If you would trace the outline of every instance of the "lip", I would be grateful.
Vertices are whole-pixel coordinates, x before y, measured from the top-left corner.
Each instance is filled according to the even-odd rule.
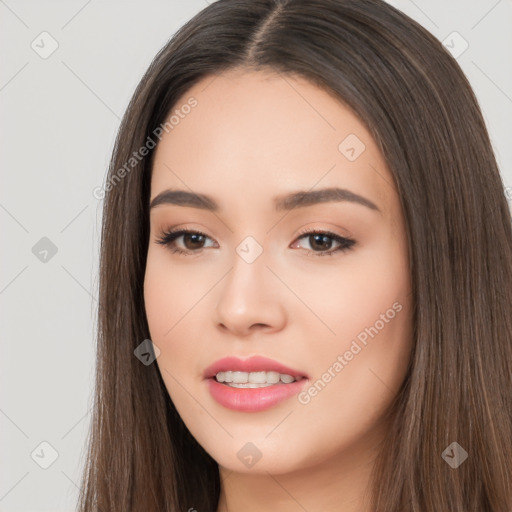
[[[229,357],[223,358],[215,362],[206,369],[204,373],[204,377],[206,379],[215,377],[218,372],[225,371],[238,371],[247,372],[270,371],[275,371],[281,374],[289,374],[297,379],[304,378],[308,378],[305,374],[297,370],[288,367],[274,360],[261,356],[253,356],[246,359],[242,359],[235,357]]]
[[[232,410],[242,412],[259,412],[270,408],[299,393],[308,381],[308,377],[304,373],[262,356],[254,356],[243,360],[236,357],[228,357],[218,360],[207,368],[204,373],[204,377],[207,383],[210,394],[220,405]],[[218,382],[215,377],[219,371],[237,371],[251,372],[262,371],[275,371],[295,377],[297,381],[287,384],[280,383],[260,388],[234,388]]]

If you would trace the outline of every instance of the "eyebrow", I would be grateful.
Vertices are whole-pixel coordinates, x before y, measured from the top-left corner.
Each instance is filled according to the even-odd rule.
[[[289,210],[329,202],[349,202],[359,204],[376,211],[381,212],[377,205],[368,199],[346,189],[335,187],[311,191],[300,191],[281,196],[275,198],[274,202],[276,210]],[[151,201],[150,206],[151,209],[163,204],[169,204],[192,207],[206,210],[214,212],[219,211],[219,205],[214,199],[207,195],[180,190],[172,190],[168,189],[161,192]]]

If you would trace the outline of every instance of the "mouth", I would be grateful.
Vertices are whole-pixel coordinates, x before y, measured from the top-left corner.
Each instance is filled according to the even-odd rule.
[[[258,412],[272,407],[298,393],[309,379],[306,374],[288,367],[276,361],[260,356],[254,356],[247,359],[241,359],[234,357],[225,358],[215,362],[204,371],[204,377],[207,382],[211,396],[221,405],[229,409],[244,412]]]

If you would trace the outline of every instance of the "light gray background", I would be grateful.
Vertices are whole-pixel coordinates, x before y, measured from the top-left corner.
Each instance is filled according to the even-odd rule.
[[[98,0],[46,1],[0,0],[0,29],[2,64],[0,69],[1,147],[1,173],[0,215],[2,244],[0,283],[2,350],[0,361],[0,511],[69,511],[75,508],[84,444],[89,423],[93,379],[99,239],[102,202],[94,198],[92,191],[103,183],[118,124],[134,89],[154,55],[183,23],[207,5],[205,0],[142,1]],[[510,143],[512,104],[512,0],[433,1],[421,0],[394,0],[390,2],[422,24],[442,42],[447,38],[454,51],[461,52],[465,40],[470,45],[458,58],[481,103],[506,186],[512,186],[512,147]],[[58,248],[56,254],[36,257],[31,248],[45,236]],[[48,442],[59,455],[46,470],[39,465],[52,462],[52,449],[39,443]],[[44,59],[40,54],[51,49],[52,38],[59,44],[55,52]],[[39,36],[44,30],[52,36]]]

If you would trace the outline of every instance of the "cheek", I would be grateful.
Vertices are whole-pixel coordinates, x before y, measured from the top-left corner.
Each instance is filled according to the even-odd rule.
[[[379,432],[385,412],[389,409],[403,382],[407,371],[412,343],[411,314],[410,304],[403,300],[388,309],[389,302],[385,300],[368,308],[367,320],[362,323],[349,321],[337,323],[339,333],[335,342],[319,344],[309,355],[309,360],[315,361],[310,384],[299,397],[298,417],[309,423],[312,417],[318,420],[318,424],[311,424],[311,439],[317,439],[316,453],[321,454],[353,444],[358,444],[358,440],[370,439]],[[384,313],[387,323],[373,313]]]
[[[310,304],[315,304],[318,316],[322,317],[332,332],[326,332],[307,348],[307,360],[312,362],[313,372],[311,385],[304,394],[302,402],[311,413],[320,414],[327,411],[348,426],[354,423],[354,416],[371,424],[388,405],[402,384],[408,366],[412,344],[412,314],[409,269],[404,251],[388,246],[388,250],[360,252],[357,258],[345,259],[338,272],[332,274],[322,295],[322,300],[315,302],[315,294],[304,289],[305,296],[309,293]],[[355,410],[361,413],[354,415]]]
[[[177,383],[174,377],[181,379],[184,372],[184,366],[183,361],[187,360],[187,349],[191,344],[178,342],[183,338],[182,326],[185,325],[187,312],[197,300],[194,300],[195,293],[194,282],[187,281],[183,273],[172,270],[166,258],[156,251],[152,254],[150,249],[148,256],[144,282],[144,294],[145,308],[151,342],[158,347],[160,353],[156,360],[160,372],[170,395],[176,394],[177,388]]]
[[[151,340],[161,351],[156,361],[168,390],[174,400],[176,394],[180,394],[180,386],[173,377],[175,377],[181,382],[191,381],[199,377],[196,360],[202,355],[202,340],[204,339],[205,327],[210,319],[205,310],[208,295],[218,278],[211,268],[209,272],[207,266],[187,263],[181,264],[171,260],[166,251],[149,249],[144,282],[144,296],[146,316]]]
[[[182,328],[187,325],[187,313],[197,301],[196,295],[199,291],[195,281],[190,279],[186,274],[175,270],[164,255],[149,249],[144,282],[144,298],[146,315],[150,334],[150,338],[160,351],[156,362],[169,394],[176,405],[176,397],[180,395],[180,388],[179,384],[187,374],[187,368],[185,363],[190,357],[189,351],[191,347],[191,343],[186,343],[185,335],[192,335],[189,331],[185,333]]]
[[[207,283],[202,285],[200,280],[196,277],[191,276],[185,271],[172,265],[170,258],[166,257],[165,251],[153,251],[149,249],[144,282],[144,292],[145,310],[152,339],[156,344],[158,340],[165,343],[172,338],[173,331],[180,321],[187,313],[200,299],[207,289]]]
[[[304,315],[297,321],[305,323],[307,319],[313,328],[316,324],[317,340],[315,350],[322,341],[329,347],[341,350],[350,345],[350,341],[361,333],[363,340],[365,329],[377,325],[377,329],[389,333],[394,327],[390,324],[397,324],[396,318],[405,316],[396,310],[403,308],[409,299],[410,285],[408,261],[403,251],[384,242],[371,248],[366,248],[345,256],[329,265],[322,264],[305,268],[298,267],[292,270],[282,269],[282,273],[286,274],[287,282],[293,283],[293,290],[313,314]],[[381,314],[386,317],[381,320]]]
[[[315,374],[310,385],[300,398],[309,417],[324,418],[327,426],[323,430],[324,435],[354,440],[362,437],[376,428],[401,387],[407,371],[412,343],[411,314],[410,305],[401,303],[402,309],[379,331],[380,324],[367,326],[360,331],[365,334],[364,343],[357,337],[343,339],[337,350],[330,351],[329,356]]]

